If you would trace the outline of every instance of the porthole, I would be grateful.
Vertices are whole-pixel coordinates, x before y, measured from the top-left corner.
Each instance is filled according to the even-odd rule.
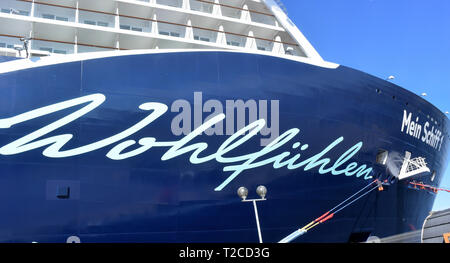
[[[376,157],[376,163],[384,165],[386,165],[387,160],[388,156],[388,151],[383,149],[379,149]]]

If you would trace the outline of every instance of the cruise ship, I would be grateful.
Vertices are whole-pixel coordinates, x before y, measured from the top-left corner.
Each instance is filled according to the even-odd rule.
[[[42,243],[73,242],[156,242],[160,243],[197,242],[363,242],[420,229],[432,206],[445,169],[449,146],[449,120],[439,109],[415,94],[390,82],[351,68],[324,60],[290,19],[279,0],[1,0],[0,6],[0,208],[3,212],[0,222],[0,242]]]

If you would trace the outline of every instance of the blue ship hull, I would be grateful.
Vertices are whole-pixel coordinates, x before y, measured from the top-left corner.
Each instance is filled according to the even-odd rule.
[[[305,225],[379,177],[393,179],[383,191],[374,191],[343,210],[332,219],[298,238],[296,242],[349,242],[362,235],[382,237],[419,229],[432,207],[436,194],[412,189],[409,183],[412,179],[438,186],[445,169],[448,150],[448,119],[439,110],[419,97],[393,84],[364,73],[342,66],[330,69],[269,56],[231,52],[207,51],[128,55],[83,60],[18,70],[0,74],[0,195],[0,242],[66,242],[72,235],[84,242],[259,242],[252,203],[241,202],[235,191],[242,185],[249,189],[249,198],[258,198],[255,191],[260,184],[268,187],[267,200],[257,203],[263,242],[277,242],[295,230]],[[173,120],[181,113],[173,110],[173,102],[179,99],[188,101],[193,112],[198,105],[199,92],[202,104],[212,99],[226,105],[227,100],[279,101],[279,135],[297,128],[298,132],[286,143],[252,162],[256,163],[287,152],[290,156],[245,169],[233,178],[231,166],[243,164],[248,156],[262,151],[261,134],[253,136],[230,151],[217,154],[231,134],[225,134],[226,124],[236,124],[236,119],[223,124],[224,135],[210,135],[203,133],[186,142],[183,147],[202,144],[208,146],[195,156],[196,147],[170,155],[169,149],[188,135],[172,133]],[[430,173],[396,181],[391,168],[375,163],[379,149],[387,150],[390,157],[411,152],[413,157],[422,156],[435,176]],[[424,124],[428,122],[443,134],[443,140],[428,144],[421,140],[425,129],[412,131],[403,125],[404,117],[410,113],[413,122]],[[167,107],[167,111],[130,134],[122,133],[146,118],[152,111],[139,106],[150,102]],[[36,132],[94,103],[97,97],[99,102],[96,106],[70,121],[38,136]],[[118,154],[140,149],[142,138],[152,138],[161,143],[121,160]],[[294,165],[314,156],[318,158],[291,169],[279,162],[291,160]],[[63,102],[74,104],[54,110],[45,107]],[[203,111],[201,123],[212,113]],[[193,118],[191,133],[198,126]],[[34,133],[27,141],[17,141]],[[338,164],[345,156],[349,156],[345,163]],[[66,140],[60,139],[66,135],[73,135]],[[300,152],[297,160],[290,159]],[[215,158],[201,159],[214,154]],[[349,149],[355,150],[350,157]]]

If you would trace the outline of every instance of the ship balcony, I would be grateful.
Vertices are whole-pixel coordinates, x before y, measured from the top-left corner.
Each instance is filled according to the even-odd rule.
[[[202,12],[206,13],[211,14],[213,13],[213,9],[214,5],[209,3],[206,3],[195,0],[189,0],[189,5],[191,10],[196,11]]]
[[[183,0],[156,0],[156,4],[169,6],[174,7],[181,8],[183,4]]]
[[[106,51],[110,51],[112,50],[107,48],[95,47],[82,45],[78,45],[77,48],[77,53],[84,53],[93,52]]]
[[[268,25],[276,26],[276,20],[274,16],[271,16],[266,14],[262,14],[258,13],[250,12],[250,20],[253,22],[260,23]]]
[[[218,33],[213,31],[200,29],[196,28],[193,28],[193,36],[194,40],[199,41],[205,42],[209,42],[216,43],[217,41],[217,37]]]
[[[154,0],[140,2],[120,0],[100,2],[88,0],[70,1],[49,0],[30,3],[32,0],[0,0],[0,7],[6,11],[9,7],[29,12],[32,16],[25,17],[10,13],[0,13],[0,36],[13,36],[14,40],[2,41],[2,46],[10,52],[15,52],[14,45],[21,45],[20,37],[31,37],[31,50],[60,54],[66,54],[108,50],[134,49],[173,48],[185,49],[190,48],[241,49],[265,51],[275,54],[288,54],[300,56],[305,56],[303,51],[281,27],[254,25],[248,18],[257,19],[266,15],[247,11],[251,9],[258,9],[247,0],[242,3],[248,3],[250,7],[240,8],[232,8],[227,5],[239,6],[242,1],[232,0],[220,5],[218,0],[180,0],[175,2],[182,3],[183,12],[177,11],[175,7],[163,7]],[[221,11],[227,8],[240,12],[241,18],[237,19],[225,19],[223,15],[212,14],[190,11],[186,8],[192,9],[199,8],[205,12],[207,8],[214,13],[219,7]],[[170,1],[159,1],[168,5]],[[197,6],[186,4],[197,2]]]
[[[257,50],[262,51],[273,51],[274,43],[275,42],[265,40],[257,39],[255,39],[255,42]]]
[[[135,1],[127,0],[115,0],[121,5],[132,5],[136,7],[140,5],[144,8],[148,8],[167,11],[188,13],[197,15],[212,16],[216,19],[231,21],[238,23],[247,23],[255,25],[272,27],[282,31],[283,30],[278,24],[275,18],[267,8],[260,1],[224,0],[139,0]]]
[[[74,44],[58,43],[47,41],[36,40],[32,40],[31,45],[31,50],[37,50],[51,53],[56,54],[73,54],[75,45]]]
[[[35,5],[34,17],[37,17],[46,19],[62,21],[69,22],[75,22],[76,20],[76,11],[73,9],[66,8],[53,6],[39,5]]]
[[[186,27],[177,25],[162,23],[158,23],[158,33],[161,35],[174,37],[183,38],[185,37],[186,29]]]
[[[15,44],[16,45],[18,45],[22,46],[23,44],[20,40],[19,38],[14,38],[10,37],[0,36],[0,49],[14,49]]]
[[[137,32],[143,32],[150,33],[152,30],[152,23],[154,22],[142,20],[125,17],[120,17],[120,29],[125,30],[129,30]]]
[[[228,17],[230,18],[241,19],[245,20],[242,16],[243,11],[239,8],[234,8],[226,6],[221,6],[221,12],[222,16]]]
[[[27,2],[19,2],[15,0],[1,0],[0,3],[0,12],[3,13],[9,14],[26,16],[30,16],[32,4]]]
[[[239,47],[245,47],[247,39],[246,37],[242,36],[235,35],[231,34],[225,34],[226,40],[226,44],[230,46]]]
[[[79,23],[82,23],[87,25],[98,26],[104,27],[115,28],[115,18],[116,16],[111,14],[107,14],[99,13],[91,11],[86,11],[82,10],[84,11],[79,11]]]

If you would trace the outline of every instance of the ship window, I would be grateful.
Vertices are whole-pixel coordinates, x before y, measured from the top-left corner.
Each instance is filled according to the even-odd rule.
[[[5,48],[6,47],[6,43],[0,43],[0,48]]]
[[[53,50],[52,48],[42,47],[39,49],[42,51],[47,51],[51,53]]]
[[[67,51],[61,50],[54,50],[53,53],[60,54],[67,54]]]
[[[62,21],[66,21],[67,23],[68,19],[69,18],[63,17],[62,17],[56,16],[56,20]]]
[[[13,49],[14,47],[14,45],[9,45],[11,44],[7,45],[7,48]]]
[[[85,20],[84,23],[87,24],[92,25],[96,25],[96,22],[95,21]]]
[[[107,22],[103,22],[99,21],[97,23],[98,26],[108,27],[108,23]]]
[[[136,27],[132,27],[132,31],[142,32],[144,30],[142,28]]]
[[[10,9],[8,9],[2,8],[1,11],[3,13],[8,13],[9,14],[10,13]]]
[[[159,31],[159,34],[163,35],[176,37],[180,37],[180,34],[175,32],[169,32],[163,31]]]
[[[198,40],[208,42],[210,42],[210,39],[205,37],[195,36],[194,35],[194,40]]]
[[[29,12],[27,11],[19,10],[19,15],[28,16],[29,14]]]
[[[128,25],[122,25],[121,23],[120,28],[120,29],[129,30],[130,30],[130,26]]]
[[[376,163],[380,164],[385,165],[387,160],[388,155],[388,151],[381,149],[379,149],[376,157]]]
[[[227,45],[235,46],[239,46],[241,45],[237,42],[233,41],[229,41],[228,40]]]
[[[267,50],[263,47],[257,47],[258,50],[264,51]]]
[[[49,19],[55,19],[55,15],[49,14],[42,14],[42,18]]]

